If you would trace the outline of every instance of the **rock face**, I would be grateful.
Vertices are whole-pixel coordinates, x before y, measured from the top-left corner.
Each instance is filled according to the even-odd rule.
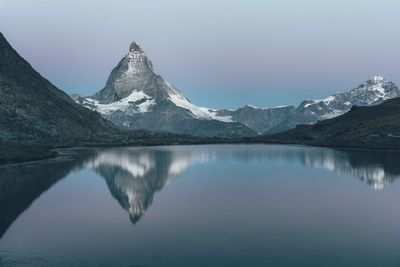
[[[106,138],[113,135],[119,131],[116,127],[96,113],[85,108],[77,104],[66,94],[53,85],[32,68],[30,64],[23,59],[9,44],[0,32],[0,141],[34,141],[59,142],[77,140],[82,141],[91,139]]]
[[[234,137],[238,137],[256,135],[254,131],[240,123],[232,121],[229,117],[217,116],[217,111],[212,109],[198,107],[193,104],[179,91],[167,82],[160,76],[154,73],[152,64],[142,49],[135,42],[130,45],[129,52],[112,71],[103,89],[90,97],[84,98],[78,95],[71,96],[76,102],[84,106],[97,111],[118,126],[133,129],[141,129],[155,131],[162,131],[203,136]]]
[[[239,122],[254,130],[259,134],[266,133],[274,133],[290,129],[295,127],[297,122],[296,111],[293,106],[287,106],[271,108],[259,108],[249,105],[247,105],[234,111],[228,110],[220,110],[216,113],[221,116],[228,116],[234,121]]]

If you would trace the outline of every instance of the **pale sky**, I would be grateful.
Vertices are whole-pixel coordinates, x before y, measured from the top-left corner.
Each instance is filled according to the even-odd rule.
[[[337,91],[347,91],[375,75],[381,75],[400,86],[400,1],[396,0],[326,0],[278,0],[274,1],[262,0],[204,0],[200,1],[176,0],[111,0],[0,0],[0,30],[17,51],[26,59],[44,76],[65,92],[90,95],[103,88],[106,80],[112,69],[127,52],[131,41],[138,42],[152,61],[155,71],[181,91],[196,105],[220,108],[234,108],[249,104],[261,107],[269,107],[279,105],[298,105],[301,100],[323,98]]]

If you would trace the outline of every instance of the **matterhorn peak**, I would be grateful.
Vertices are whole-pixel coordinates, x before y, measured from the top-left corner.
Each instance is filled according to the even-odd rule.
[[[138,44],[134,41],[134,42],[131,43],[130,48],[130,52],[144,52]]]

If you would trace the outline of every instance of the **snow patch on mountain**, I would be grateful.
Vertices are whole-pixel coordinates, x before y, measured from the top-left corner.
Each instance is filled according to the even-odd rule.
[[[321,103],[321,102],[325,104],[325,105],[329,105],[331,102],[335,100],[335,96],[330,96],[324,99],[318,100],[310,100],[310,103],[306,104],[304,107],[306,108],[312,105],[319,103]]]
[[[199,107],[190,102],[184,97],[183,97],[179,94],[169,94],[169,99],[177,106],[185,109],[190,111],[196,118],[201,119],[206,119],[210,120],[212,119],[221,121],[226,122],[232,122],[232,117],[230,116],[219,116],[216,114],[217,110],[207,108],[203,107]]]
[[[94,110],[98,111],[99,113],[107,115],[116,111],[125,111],[134,106],[137,102],[141,101],[141,103],[136,104],[137,110],[133,110],[133,112],[139,112],[141,113],[148,112],[153,105],[155,105],[155,101],[151,97],[144,93],[139,91],[135,90],[128,96],[116,102],[105,104],[101,104],[98,100],[90,98],[85,98],[86,102],[94,106]]]
[[[345,113],[347,111],[341,110],[333,110],[329,113],[325,114],[321,116],[321,120],[330,119],[341,115]]]

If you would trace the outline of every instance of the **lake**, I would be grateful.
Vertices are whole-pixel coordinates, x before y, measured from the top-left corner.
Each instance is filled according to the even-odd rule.
[[[400,183],[396,181],[400,174],[400,153],[392,151],[345,150],[297,146],[265,145],[205,145],[199,146],[94,148],[90,149],[65,149],[59,158],[26,164],[17,164],[0,167],[0,266],[364,266],[400,266]]]

